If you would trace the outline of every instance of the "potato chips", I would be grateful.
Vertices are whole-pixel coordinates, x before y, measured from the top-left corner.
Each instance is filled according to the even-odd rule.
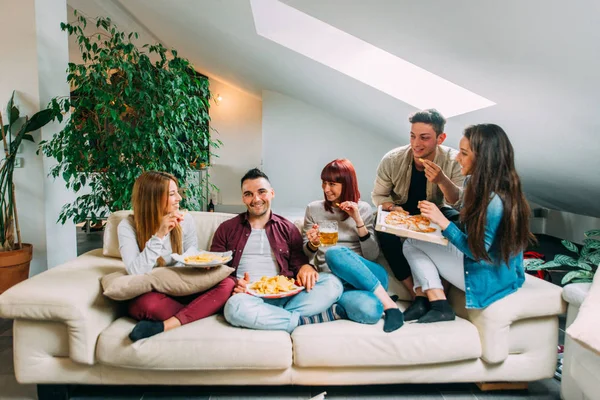
[[[295,284],[294,279],[285,277],[286,276],[279,275],[272,277],[268,277],[264,276],[259,280],[251,284],[249,288],[254,291],[258,294],[275,294],[287,292],[294,290],[298,288]]]
[[[203,264],[217,262],[225,262],[229,257],[225,257],[215,254],[210,253],[206,252],[208,253],[203,253],[195,255],[185,257],[183,261],[187,264]]]

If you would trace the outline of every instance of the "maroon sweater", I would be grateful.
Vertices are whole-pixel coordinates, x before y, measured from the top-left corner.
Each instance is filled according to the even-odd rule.
[[[308,259],[302,248],[303,242],[301,234],[294,224],[288,220],[271,212],[270,220],[265,225],[266,234],[280,270],[280,274],[291,278],[295,277],[303,265],[308,264]],[[248,221],[246,212],[222,223],[215,232],[210,251],[215,252],[233,251],[233,257],[229,265],[237,271],[238,266],[244,249],[252,229]]]

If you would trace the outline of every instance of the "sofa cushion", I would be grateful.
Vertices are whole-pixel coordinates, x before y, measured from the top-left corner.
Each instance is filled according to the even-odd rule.
[[[481,347],[478,332],[474,325],[458,317],[455,321],[428,324],[408,323],[396,331],[389,333],[383,332],[383,320],[374,325],[360,324],[345,320],[319,324],[301,326],[295,329],[292,335],[294,346],[294,364],[300,367],[373,367],[433,364],[463,360],[475,359],[481,356]]]
[[[503,362],[509,356],[511,347],[510,336],[511,325],[516,321],[527,319],[558,315],[565,312],[566,308],[561,296],[562,288],[530,275],[526,275],[524,284],[520,289],[482,309],[465,309],[465,296],[464,292],[452,286],[448,293],[448,297],[455,310],[462,316],[467,318],[478,330],[482,347],[482,357],[485,362],[492,364]]]
[[[208,212],[189,211],[194,218],[198,237],[198,249],[208,250],[212,242],[213,235],[219,225],[223,222],[236,216],[236,214]],[[113,213],[109,216],[104,230],[103,249],[103,255],[111,257],[121,258],[118,240],[117,228],[121,220],[129,216],[133,212],[130,210],[121,210]]]
[[[596,273],[592,284],[583,302],[580,307],[578,315],[566,332],[571,337],[585,347],[593,351],[600,356],[600,273]],[[564,290],[567,291],[568,287],[573,285],[567,285]]]
[[[233,327],[226,323],[222,316],[212,316],[148,338],[132,343],[128,337],[135,324],[135,320],[128,318],[121,318],[117,320],[100,334],[97,347],[97,358],[102,364],[120,367],[153,370],[204,370],[233,369],[258,370],[265,369],[286,369],[292,365],[292,343],[289,334],[283,331],[259,331]]]
[[[232,273],[234,269],[225,265],[221,265],[214,268],[208,269],[186,268],[155,268],[149,273],[138,275],[129,275],[125,270],[106,275],[101,279],[104,295],[114,300],[128,300],[153,290],[162,293],[174,296],[184,296],[205,291],[215,286]]]

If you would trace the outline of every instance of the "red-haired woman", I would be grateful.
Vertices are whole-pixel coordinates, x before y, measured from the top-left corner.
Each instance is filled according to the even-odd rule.
[[[173,253],[182,254],[189,249],[197,247],[197,236],[193,217],[189,214],[183,215],[179,210],[180,195],[178,191],[177,179],[172,175],[164,172],[149,171],[142,174],[135,182],[132,196],[133,216],[122,221],[118,227],[118,235],[120,252],[128,274],[146,274],[156,267],[176,264],[170,255]],[[235,285],[233,278],[228,277],[213,288],[204,293],[180,298],[174,298],[162,293],[150,292],[133,299],[129,304],[129,314],[139,321],[129,335],[133,342],[214,314],[221,310],[230,296]]]
[[[330,270],[344,282],[344,292],[338,303],[344,310],[344,316],[353,321],[368,324],[376,324],[384,313],[384,331],[391,332],[403,326],[403,315],[396,303],[387,295],[388,276],[384,268],[373,261],[379,256],[379,248],[373,229],[373,213],[370,205],[360,199],[355,169],[348,159],[336,159],[325,166],[321,173],[322,187],[325,200],[314,201],[307,206],[304,221],[304,251],[310,257],[314,256],[314,265],[320,270]],[[338,241],[336,246],[326,247],[321,245],[319,237],[319,223],[326,221],[338,221]]]

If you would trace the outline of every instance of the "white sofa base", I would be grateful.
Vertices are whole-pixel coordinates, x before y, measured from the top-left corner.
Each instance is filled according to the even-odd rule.
[[[543,344],[558,340],[558,324],[556,316],[517,321],[512,325],[511,340],[514,347],[505,361],[495,364],[486,363],[482,358],[437,364],[382,367],[359,367],[303,368],[295,366],[284,369],[224,370],[159,370],[122,368],[98,363],[91,366],[72,361],[68,356],[68,339],[66,327],[63,323],[16,320],[14,324],[15,352],[15,372],[17,381],[23,384],[91,384],[122,385],[342,385],[463,382],[526,382],[553,377],[556,354],[554,348]],[[46,337],[51,340],[39,340]]]
[[[565,335],[565,341],[563,365],[561,384],[561,398],[564,400],[596,400],[600,399],[600,356],[590,350],[585,348],[575,341],[569,335]],[[581,304],[586,293],[579,299],[566,298],[569,303],[567,314],[566,329],[570,326],[576,318]],[[586,284],[578,284],[581,288]],[[589,285],[585,288],[590,289]]]

